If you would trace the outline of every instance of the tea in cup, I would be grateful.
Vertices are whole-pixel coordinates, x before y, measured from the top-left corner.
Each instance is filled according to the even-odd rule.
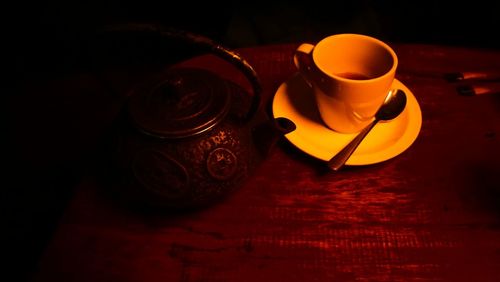
[[[316,103],[322,120],[330,128],[340,133],[351,133],[358,132],[372,121],[376,113],[390,90],[394,80],[398,62],[396,54],[390,46],[378,39],[366,35],[356,34],[339,34],[326,37],[316,44],[303,43],[296,50],[294,54],[294,62],[299,72],[313,90]]]

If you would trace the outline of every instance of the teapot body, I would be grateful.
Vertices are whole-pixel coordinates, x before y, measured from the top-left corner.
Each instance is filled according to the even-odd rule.
[[[279,123],[273,120],[267,125],[261,123],[269,120],[261,108],[261,85],[255,70],[239,54],[220,45],[205,37],[187,32],[148,25],[127,25],[109,28],[109,31],[121,32],[128,31],[152,33],[172,40],[181,41],[189,45],[195,45],[227,61],[245,76],[252,88],[253,93],[248,93],[240,86],[210,71],[203,69],[182,67],[182,64],[170,66],[156,76],[148,79],[131,90],[123,115],[117,120],[111,150],[113,173],[116,179],[114,189],[128,200],[155,207],[179,209],[189,209],[203,207],[224,198],[242,184],[278,137],[295,128],[291,121],[285,122],[286,126],[275,129],[274,125]]]
[[[243,183],[255,167],[258,153],[252,143],[251,130],[230,119],[228,119],[200,135],[171,140],[166,140],[147,135],[128,125],[124,125],[118,138],[114,151],[115,166],[117,174],[121,178],[119,189],[132,199],[157,207],[162,207],[178,209],[187,209],[207,206],[224,198]]]

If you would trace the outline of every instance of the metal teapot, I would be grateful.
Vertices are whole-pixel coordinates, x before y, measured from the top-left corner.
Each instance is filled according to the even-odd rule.
[[[252,96],[236,84],[210,71],[196,68],[170,67],[158,75],[139,84],[131,90],[123,117],[117,124],[112,151],[114,174],[118,180],[115,184],[117,191],[140,203],[155,207],[179,209],[187,209],[203,207],[220,200],[241,185],[251,174],[280,136],[295,129],[295,125],[285,118],[269,119],[261,106],[261,86],[256,72],[240,55],[203,36],[189,32],[155,26],[140,26],[134,25],[135,29],[153,30],[162,36],[196,45],[209,52],[231,63],[243,73],[252,86],[253,91]]]

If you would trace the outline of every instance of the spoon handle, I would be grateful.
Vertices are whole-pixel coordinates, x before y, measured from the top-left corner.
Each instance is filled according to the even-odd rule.
[[[342,168],[345,163],[350,157],[362,141],[380,119],[376,119],[368,125],[352,140],[339,152],[328,161],[328,165],[332,170],[337,171]]]

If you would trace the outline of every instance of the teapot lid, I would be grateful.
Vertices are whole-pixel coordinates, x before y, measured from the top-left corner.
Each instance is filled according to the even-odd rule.
[[[229,112],[230,98],[228,86],[223,80],[211,72],[206,70],[191,68],[176,68],[165,72],[160,78],[152,83],[143,85],[134,90],[129,101],[129,114],[136,127],[146,134],[161,138],[181,138],[199,134],[217,125]]]

